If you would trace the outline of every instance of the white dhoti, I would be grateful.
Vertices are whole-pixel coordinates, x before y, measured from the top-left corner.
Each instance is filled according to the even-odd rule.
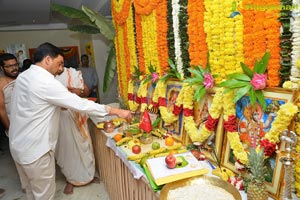
[[[84,185],[90,182],[94,179],[95,171],[95,162],[92,143],[87,123],[87,115],[78,113],[74,111],[62,109],[60,119],[58,142],[56,148],[55,155],[57,163],[60,167],[62,172],[65,176],[68,182],[72,184],[77,186]],[[71,87],[83,89],[83,81],[81,73],[72,68],[68,69],[65,68],[64,73],[56,78],[67,87]]]

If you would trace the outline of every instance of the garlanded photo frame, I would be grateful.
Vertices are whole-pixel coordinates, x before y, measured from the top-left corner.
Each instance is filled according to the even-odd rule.
[[[293,102],[294,98],[293,91],[280,88],[268,88],[263,91],[265,100],[267,106],[264,112],[262,108],[257,102],[255,105],[251,105],[248,95],[243,97],[236,103],[236,113],[238,129],[239,136],[242,143],[246,151],[250,147],[254,147],[258,145],[260,139],[263,138],[264,134],[268,132],[272,126],[272,123],[276,117],[276,114],[280,106],[288,102]],[[279,159],[280,156],[274,152],[267,160],[268,175],[266,179],[266,186],[270,197],[277,199],[280,194],[280,189],[281,183],[283,179],[283,166]],[[225,133],[224,138],[224,143],[222,157],[222,165],[228,168],[236,173],[239,173],[235,166],[236,159],[233,154],[232,150],[230,146]],[[281,142],[278,147],[279,152],[285,150],[285,143]]]
[[[222,113],[217,124],[211,135],[210,135],[206,141],[204,141],[201,147],[201,151],[206,157],[208,159],[216,164],[217,164],[217,161],[214,154],[213,149],[214,148],[215,148],[215,152],[218,160],[219,160],[220,162],[222,153],[223,137],[224,133],[223,120]],[[204,127],[206,122],[208,118],[209,110],[211,106],[213,99],[215,95],[215,90],[213,89],[209,89],[199,102],[194,102],[194,118],[195,124],[199,131],[202,127]],[[186,131],[184,129],[183,137],[186,145],[187,144],[191,144],[192,142]]]
[[[182,88],[182,82],[172,80],[168,80],[166,84],[166,106],[169,112],[173,112],[174,106],[177,98]],[[178,120],[170,124],[168,124],[163,121],[162,120],[161,127],[167,130],[169,134],[170,132],[174,138],[177,140],[182,142],[183,140],[183,112],[181,112],[178,117]]]

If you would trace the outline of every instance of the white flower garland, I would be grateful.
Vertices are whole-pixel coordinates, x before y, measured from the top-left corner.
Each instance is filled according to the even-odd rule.
[[[182,78],[183,76],[183,71],[182,67],[183,65],[181,55],[182,54],[181,49],[181,40],[179,36],[179,16],[178,16],[180,9],[179,0],[172,0],[172,9],[173,23],[174,37],[175,55],[175,61],[177,65],[177,70],[181,75]]]

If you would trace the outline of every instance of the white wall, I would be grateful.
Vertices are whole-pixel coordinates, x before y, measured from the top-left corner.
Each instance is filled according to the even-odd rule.
[[[79,48],[80,43],[79,38],[80,38],[78,33],[72,32],[68,30],[44,30],[40,31],[26,31],[4,32],[0,32],[0,50],[6,50],[7,46],[10,44],[15,44],[20,43],[25,45],[27,49],[31,48],[35,48],[40,45],[40,44],[45,42],[49,42],[57,46],[78,46]],[[28,50],[26,53],[28,57]]]
[[[29,56],[28,48],[35,48],[41,44],[45,42],[49,42],[57,46],[78,46],[79,52],[79,56],[86,53],[85,50],[85,45],[87,42],[92,40],[94,50],[96,67],[99,78],[99,85],[100,103],[107,103],[116,102],[118,94],[117,89],[117,80],[114,81],[107,93],[103,94],[102,90],[104,73],[108,52],[107,42],[101,35],[93,36],[86,34],[81,34],[77,33],[67,30],[41,30],[39,31],[36,30],[32,31],[18,31],[0,32],[0,50],[6,50],[7,46],[11,44],[24,44],[27,50],[26,55]]]

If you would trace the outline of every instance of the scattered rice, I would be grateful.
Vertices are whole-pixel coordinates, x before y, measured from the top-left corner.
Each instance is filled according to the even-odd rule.
[[[225,190],[219,187],[211,185],[206,185],[202,184],[200,185],[196,184],[196,185],[185,186],[169,191],[167,200],[235,200],[235,198],[229,193]]]

